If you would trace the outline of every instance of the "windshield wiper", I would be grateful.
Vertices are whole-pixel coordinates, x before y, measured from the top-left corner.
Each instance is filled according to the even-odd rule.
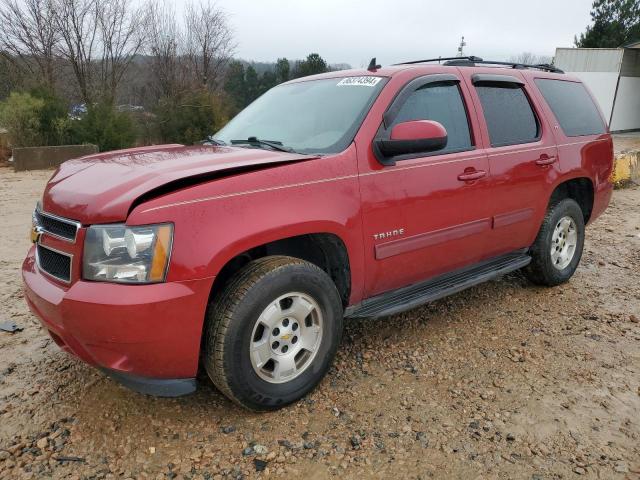
[[[254,136],[252,136],[245,140],[231,140],[231,145],[242,145],[263,146],[267,146],[275,150],[283,152],[290,153],[295,151],[291,148],[283,146],[282,142],[278,141],[273,141],[261,140]]]
[[[218,146],[226,146],[226,144],[224,141],[217,139],[212,136],[208,136],[207,139],[202,142],[204,144],[212,144]]]

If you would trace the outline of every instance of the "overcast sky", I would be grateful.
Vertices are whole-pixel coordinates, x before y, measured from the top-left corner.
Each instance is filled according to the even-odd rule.
[[[320,53],[329,63],[348,63],[355,67],[366,66],[372,56],[376,56],[379,63],[388,64],[405,60],[442,56],[454,56],[462,34],[467,42],[465,53],[498,60],[527,51],[535,54],[553,56],[556,47],[571,47],[575,34],[581,33],[590,21],[591,0],[535,0],[531,1],[461,0],[216,0],[217,5],[227,12],[237,43],[236,56],[247,60],[272,61],[279,57],[299,59],[312,52]],[[179,10],[186,0],[176,0],[175,4]]]

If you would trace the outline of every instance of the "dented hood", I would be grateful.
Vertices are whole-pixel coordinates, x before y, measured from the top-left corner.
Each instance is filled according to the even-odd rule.
[[[213,146],[200,146],[164,145],[159,147],[147,147],[93,155],[65,162],[56,171],[47,185],[43,198],[43,208],[47,212],[76,220],[84,224],[105,223],[124,221],[136,199],[156,189],[187,179],[204,181],[237,171],[259,169],[269,165],[312,159],[312,156],[259,149]]]

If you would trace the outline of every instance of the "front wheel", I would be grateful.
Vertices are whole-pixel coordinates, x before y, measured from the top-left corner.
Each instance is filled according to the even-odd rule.
[[[273,410],[298,400],[316,386],[327,372],[335,355],[341,337],[343,313],[341,299],[331,278],[323,270],[312,264],[292,257],[274,256],[259,259],[250,263],[236,274],[210,306],[205,327],[204,362],[208,374],[218,389],[235,402],[249,409],[258,411]]]
[[[580,207],[573,199],[565,199],[549,207],[536,239],[530,250],[532,261],[524,271],[527,277],[534,283],[547,286],[554,286],[568,281],[576,270],[582,255],[585,233],[584,217]]]

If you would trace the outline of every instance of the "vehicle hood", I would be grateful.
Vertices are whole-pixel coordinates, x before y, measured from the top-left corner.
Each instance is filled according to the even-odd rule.
[[[87,224],[119,222],[125,220],[134,202],[143,195],[161,188],[165,191],[174,184],[177,189],[185,184],[185,180],[192,182],[203,181],[234,173],[259,169],[272,165],[314,159],[308,155],[258,149],[217,146],[199,146],[166,145],[159,147],[145,147],[88,156],[64,162],[56,171],[47,185],[43,198],[44,211],[75,220]]]

